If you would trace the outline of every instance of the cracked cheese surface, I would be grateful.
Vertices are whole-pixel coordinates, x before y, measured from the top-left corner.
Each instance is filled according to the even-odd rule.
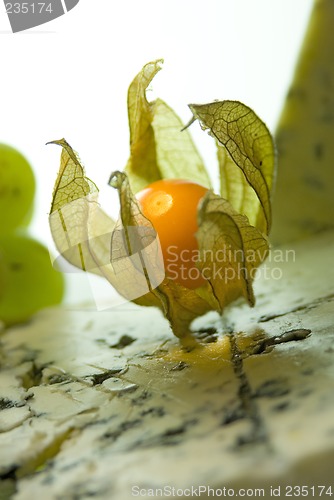
[[[280,279],[260,277],[257,283],[258,305],[253,309],[243,306],[230,309],[222,319],[210,314],[197,327],[205,326],[209,334],[201,349],[189,353],[182,351],[159,311],[127,305],[114,311],[100,312],[84,307],[81,311],[47,310],[36,316],[30,323],[9,330],[0,336],[0,472],[3,491],[16,500],[29,500],[33,498],[83,498],[94,494],[96,498],[131,499],[131,486],[162,487],[167,484],[182,488],[198,484],[207,484],[213,487],[263,487],[275,484],[330,484],[334,454],[334,368],[333,363],[334,271],[331,266],[334,233],[325,233],[295,246],[293,259],[279,264],[283,274]]]

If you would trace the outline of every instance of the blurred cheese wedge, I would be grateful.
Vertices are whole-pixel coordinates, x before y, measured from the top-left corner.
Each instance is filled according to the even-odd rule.
[[[315,0],[315,2],[290,89],[277,127],[276,138],[279,157],[278,176],[273,206],[274,216],[272,239],[273,243],[286,243],[316,233],[334,225],[334,0]]]

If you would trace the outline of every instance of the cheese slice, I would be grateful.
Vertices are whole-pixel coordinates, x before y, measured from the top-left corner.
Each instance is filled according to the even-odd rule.
[[[85,305],[75,310],[60,308],[42,311],[28,323],[2,332],[0,352],[0,495],[17,500],[70,498],[131,499],[140,491],[147,496],[161,497],[159,490],[169,487],[187,492],[200,487],[222,489],[262,488],[264,498],[270,498],[271,487],[280,488],[282,497],[286,485],[331,486],[334,457],[334,372],[333,368],[334,322],[334,269],[331,265],[334,231],[297,244],[292,255],[288,246],[273,254],[262,270],[256,285],[257,307],[250,309],[247,305],[227,311],[223,322],[217,314],[211,314],[193,326],[203,341],[202,348],[189,352],[183,351],[158,310],[127,304],[110,311],[99,312]]]
[[[272,234],[272,241],[279,243],[295,240],[334,226],[334,56],[334,2],[330,0],[316,0],[294,75],[279,122],[276,133],[278,153],[278,176],[273,205],[274,220]]]

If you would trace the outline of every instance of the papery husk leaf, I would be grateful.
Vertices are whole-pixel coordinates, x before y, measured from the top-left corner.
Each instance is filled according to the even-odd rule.
[[[61,165],[54,190],[50,219],[50,226],[54,240],[61,256],[69,262],[80,269],[104,276],[119,293],[129,300],[139,297],[150,291],[151,283],[146,279],[145,270],[141,265],[143,261],[141,251],[145,247],[144,256],[148,263],[147,267],[150,273],[150,278],[154,286],[160,283],[164,277],[163,268],[160,277],[160,282],[156,277],[157,273],[154,267],[157,263],[159,247],[158,243],[154,243],[152,233],[153,229],[151,223],[145,219],[139,211],[137,203],[130,192],[127,178],[125,174],[117,172],[113,175],[115,186],[119,191],[121,206],[121,219],[116,223],[102,210],[97,202],[97,189],[94,183],[85,177],[84,170],[78,157],[66,141],[62,140],[52,142],[62,147]],[[142,243],[141,247],[132,249],[124,245],[124,238],[130,233],[132,228],[139,225],[141,229],[141,233],[137,230],[133,234],[137,245]],[[152,269],[156,273],[152,276]]]
[[[131,190],[126,173],[114,172],[110,179],[110,185],[118,190],[120,201],[120,217],[116,223],[102,210],[97,202],[97,189],[94,183],[85,177],[85,173],[78,157],[66,141],[62,140],[52,142],[62,147],[61,164],[54,191],[50,219],[50,226],[54,240],[61,256],[80,269],[104,276],[122,296],[140,305],[159,307],[170,322],[174,334],[184,339],[189,337],[189,326],[193,319],[211,309],[207,302],[197,295],[195,291],[187,289],[165,277],[161,249],[152,224],[141,212],[138,203]]]
[[[180,119],[170,107],[160,99],[150,102],[146,99],[146,91],[153,78],[161,68],[162,60],[158,60],[147,64],[133,80],[128,90],[128,110],[130,133],[130,156],[125,170],[128,175],[131,187],[134,193],[138,192],[149,184],[160,179],[177,178],[191,180],[208,187],[210,186],[210,180],[201,158],[193,142],[188,130],[181,131],[183,125]]]
[[[118,191],[120,202],[120,218],[115,222],[99,207],[97,187],[86,175],[77,155],[65,140],[52,141],[62,147],[61,164],[54,190],[50,218],[51,232],[61,256],[78,268],[104,276],[117,291],[127,299],[141,305],[159,307],[170,323],[174,334],[185,342],[191,337],[190,326],[193,320],[211,310],[222,312],[225,306],[242,296],[253,306],[255,300],[252,286],[255,270],[268,254],[268,242],[263,234],[269,231],[271,220],[270,194],[273,181],[275,158],[271,136],[265,126],[252,110],[238,102],[230,101],[217,102],[202,106],[190,105],[194,118],[198,118],[203,129],[209,129],[219,144],[218,155],[221,178],[221,197],[209,191],[200,204],[198,215],[199,228],[197,236],[201,258],[197,265],[208,281],[195,290],[186,288],[165,276],[163,259],[159,240],[152,224],[142,213],[134,194],[154,181],[169,178],[187,179],[210,188],[209,176],[187,130],[181,132],[182,124],[178,116],[160,99],[149,103],[146,97],[147,88],[160,68],[162,59],[146,65],[131,83],[128,94],[128,104],[131,150],[125,173],[117,171],[111,175],[110,185]],[[225,248],[226,259],[221,263],[215,256]],[[217,264],[224,270],[215,276]]]
[[[247,106],[237,101],[218,101],[203,105],[189,105],[194,117],[199,120],[203,129],[209,129],[209,133],[227,150],[227,154],[218,148],[218,158],[220,166],[221,184],[221,195],[230,201],[233,207],[248,217],[250,223],[263,232],[268,234],[271,226],[271,193],[275,172],[276,159],[273,141],[270,133],[266,126],[254,112]],[[251,193],[251,189],[255,191],[255,196]]]
[[[141,213],[138,202],[131,191],[127,175],[123,172],[116,171],[110,176],[109,184],[118,191],[120,202],[120,216],[112,235],[110,246],[110,260],[113,271],[119,278],[117,289],[123,296],[131,300],[145,296],[147,305],[157,305],[157,293],[154,291],[163,280],[165,276],[163,259],[159,239],[150,221]]]
[[[259,209],[260,205],[258,197],[252,186],[248,183],[242,170],[236,166],[236,165],[225,147],[217,143],[217,155],[219,167],[220,179],[220,193],[221,197],[228,200],[237,212],[248,216],[250,224],[260,229],[264,230],[266,226],[263,211]]]
[[[91,209],[97,202],[98,190],[95,184],[89,179],[85,175],[84,169],[77,155],[64,138],[60,140],[54,141],[47,144],[55,144],[62,147],[61,160],[60,167],[54,188],[49,221],[53,238],[60,255],[66,260],[74,266],[84,271],[88,270],[97,274],[101,275],[99,268],[91,254],[89,246],[88,221]]]
[[[199,223],[199,228],[197,235],[201,257],[198,266],[210,284],[212,293],[219,305],[218,311],[222,312],[225,306],[242,296],[253,306],[255,302],[252,284],[255,276],[255,270],[265,259],[269,251],[268,241],[264,235],[256,228],[250,225],[247,217],[237,213],[228,201],[209,191],[203,200],[198,213]]]
[[[193,320],[201,316],[212,309],[212,307],[207,300],[197,293],[197,290],[188,289],[176,282],[168,278],[167,277],[159,287],[159,291],[164,297],[165,301],[164,314],[169,321],[174,334],[181,339],[188,339],[191,334],[190,327]]]
[[[149,291],[141,296],[133,299],[136,304],[159,307],[169,321],[174,334],[183,339],[188,338],[190,331],[189,327],[192,321],[213,308],[193,290],[187,289],[166,276],[162,281],[162,253],[159,244],[159,249],[156,247],[154,252],[149,254],[141,263],[148,283]],[[148,230],[144,234],[145,241],[135,241],[129,237],[127,242],[122,245],[115,245],[112,242],[111,261],[113,267],[117,266],[118,259],[124,254],[124,247],[127,253],[130,246],[135,247],[144,255],[149,244],[153,244],[154,240],[158,241],[157,236],[151,223],[141,212],[138,203],[131,190],[126,174],[119,172],[114,172],[111,177],[111,185],[119,191],[121,210],[120,220],[115,227],[126,231],[126,227]],[[130,271],[123,268],[124,276],[123,283],[130,283],[130,279],[125,273]]]
[[[94,182],[85,176],[85,171],[76,152],[70,146],[65,139],[48,142],[47,144],[55,144],[62,147],[61,162],[54,188],[53,193],[50,213],[60,209],[65,205],[80,198],[83,198],[88,195],[98,191],[98,189]]]

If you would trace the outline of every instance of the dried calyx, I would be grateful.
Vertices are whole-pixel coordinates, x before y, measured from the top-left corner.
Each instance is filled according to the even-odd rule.
[[[202,105],[189,105],[194,120],[198,120],[203,130],[207,130],[216,141],[220,181],[220,194],[212,192],[209,176],[187,128],[170,107],[160,99],[150,102],[146,99],[146,89],[161,67],[161,60],[147,63],[131,83],[128,93],[128,107],[130,134],[130,156],[124,172],[113,172],[109,184],[119,192],[120,216],[117,222],[105,214],[97,202],[98,191],[94,183],[86,177],[79,158],[65,140],[52,141],[62,147],[61,165],[54,191],[50,219],[52,234],[60,254],[77,267],[103,276],[126,298],[138,304],[159,307],[169,321],[174,334],[184,340],[189,338],[191,321],[212,309],[221,313],[226,305],[243,296],[251,306],[255,303],[252,285],[256,269],[265,259],[269,250],[267,237],[271,223],[271,192],[275,170],[275,152],[272,137],[266,126],[250,108],[237,101],[218,101]],[[155,181],[178,178],[195,182],[209,189],[197,209],[197,230],[198,253],[194,266],[205,278],[200,287],[192,289],[183,286],[165,273],[161,252],[155,230],[150,220],[143,215],[135,194]]]

